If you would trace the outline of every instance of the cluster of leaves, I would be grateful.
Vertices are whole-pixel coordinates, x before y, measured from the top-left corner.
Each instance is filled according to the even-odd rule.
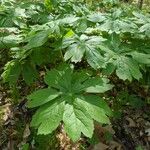
[[[35,107],[40,106],[36,113],[33,117],[31,124],[36,127],[38,127],[38,134],[46,134],[50,133],[57,128],[61,120],[63,120],[65,127],[66,131],[73,141],[75,141],[79,139],[81,135],[81,132],[86,136],[91,138],[93,133],[94,128],[93,119],[99,122],[104,123],[109,123],[109,119],[108,119],[107,115],[111,115],[111,111],[104,100],[100,99],[99,96],[94,95],[91,93],[102,93],[112,88],[111,84],[107,84],[108,80],[104,78],[100,78],[99,76],[95,77],[91,77],[90,75],[85,72],[73,72],[73,69],[68,65],[61,65],[58,69],[54,69],[50,71],[48,71],[45,77],[45,82],[48,86],[48,88],[37,91],[31,94],[28,98],[30,100],[27,106],[31,108]]]
[[[57,67],[57,63],[62,65],[58,68],[54,68],[47,72],[44,82],[48,85],[48,89],[43,89],[33,93],[28,97],[29,101],[28,108],[39,107],[32,120],[32,125],[38,128],[38,134],[46,134],[50,133],[57,128],[62,120],[66,131],[73,141],[80,139],[81,132],[88,137],[92,137],[94,125],[93,120],[103,123],[109,123],[108,116],[111,116],[111,112],[105,101],[100,97],[98,93],[104,93],[112,88],[108,79],[103,77],[115,74],[121,79],[130,81],[142,79],[142,74],[146,73],[149,68],[150,62],[149,42],[150,40],[150,15],[141,12],[123,8],[113,8],[102,13],[93,11],[88,2],[86,3],[82,0],[75,1],[71,0],[45,0],[45,3],[39,2],[17,2],[13,0],[9,1],[5,0],[1,2],[0,11],[0,30],[3,31],[0,35],[0,48],[7,51],[10,55],[10,61],[6,64],[2,75],[3,79],[11,85],[17,84],[18,78],[22,76],[25,82],[30,86],[38,77],[38,66],[44,66],[48,64],[53,67]],[[86,63],[86,68],[82,70],[82,64],[78,71],[72,68],[77,64],[81,64]],[[88,72],[92,70],[92,75]]]

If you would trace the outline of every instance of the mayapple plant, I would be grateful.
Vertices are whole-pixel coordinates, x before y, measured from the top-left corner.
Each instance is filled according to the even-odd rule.
[[[119,1],[117,1],[117,7],[110,8],[109,10],[105,9],[99,12],[97,8],[93,9],[96,5],[90,6],[92,1],[76,0],[45,0],[45,2],[18,1],[12,0],[3,0],[0,9],[0,30],[2,31],[0,34],[0,57],[4,56],[8,56],[2,75],[3,80],[9,83],[10,87],[17,89],[17,84],[23,81],[30,86],[39,79],[39,70],[45,68],[50,70],[46,72],[44,79],[47,88],[37,90],[28,96],[28,102],[27,106],[30,108],[36,108],[37,110],[32,119],[31,125],[37,129],[39,134],[47,134],[51,133],[62,123],[66,132],[73,141],[77,141],[82,134],[91,139],[94,128],[94,120],[103,124],[110,124],[109,116],[112,116],[112,112],[107,103],[102,98],[105,92],[112,89],[113,85],[109,84],[109,79],[115,76],[118,82],[121,80],[125,81],[144,80],[143,74],[147,74],[150,66],[150,47],[149,43],[150,39],[150,14],[136,11],[131,7],[126,9],[120,5]],[[107,3],[107,1],[102,1],[102,4]],[[116,3],[112,0],[111,3]],[[99,7],[105,5],[99,5]]]
[[[106,124],[110,123],[108,116],[111,116],[111,111],[106,102],[99,96],[94,94],[105,92],[113,87],[108,83],[108,79],[99,76],[93,77],[89,74],[83,71],[80,72],[74,71],[73,67],[67,64],[63,64],[56,69],[49,70],[45,77],[45,82],[48,86],[48,88],[42,89],[35,92],[28,96],[29,101],[28,102],[28,107],[31,108],[38,107],[37,111],[34,115],[32,119],[31,125],[38,128],[38,134],[49,134],[59,126],[62,121],[64,125],[65,130],[69,136],[73,141],[79,140],[81,133],[90,138],[92,137],[94,128],[94,120],[98,121],[98,122]]]

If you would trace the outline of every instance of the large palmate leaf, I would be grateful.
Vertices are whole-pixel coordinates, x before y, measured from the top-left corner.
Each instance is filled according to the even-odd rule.
[[[109,123],[108,115],[111,115],[111,111],[104,100],[98,96],[94,96],[90,93],[102,93],[112,88],[112,85],[108,84],[108,80],[98,77],[100,76],[95,77],[91,77],[89,73],[83,72],[73,72],[73,68],[68,65],[62,65],[57,68],[47,72],[47,74],[45,77],[45,82],[50,87],[35,92],[28,96],[29,101],[28,102],[28,107],[32,108],[35,107],[40,106],[39,108],[33,117],[32,122],[32,126],[38,127],[38,134],[46,134],[50,133],[57,128],[61,121],[63,121],[65,128],[65,130],[72,140],[75,141],[79,139],[82,133],[88,137],[92,137],[94,127],[93,120],[103,123]]]
[[[139,32],[141,33],[145,33],[146,36],[150,37],[150,15],[148,14],[145,15],[141,13],[135,12],[133,12],[133,15],[136,17],[132,19],[138,24],[140,24]]]
[[[112,33],[114,33],[119,34],[123,32],[124,34],[125,32],[134,33],[138,28],[138,26],[133,22],[129,20],[131,19],[126,19],[124,15],[123,16],[123,11],[119,9],[116,10],[110,13],[103,14],[102,16],[104,19],[100,21],[100,25],[99,23],[98,28],[99,29],[103,31],[105,31],[111,34]],[[92,19],[95,19],[93,18],[90,20],[93,21]]]
[[[64,56],[65,60],[71,59],[71,61],[76,63],[81,61],[84,55],[85,55],[86,59],[90,66],[96,69],[101,67],[102,65],[103,67],[103,58],[97,48],[97,46],[101,44],[105,39],[99,36],[93,36],[89,37],[85,35],[81,35],[80,37],[76,35],[75,35],[71,37],[66,37],[63,42],[63,48],[67,48],[67,50]]]
[[[119,38],[120,37],[115,34],[113,34],[109,40],[102,46],[101,44],[100,47],[100,48],[104,56],[103,55],[106,65],[106,67],[104,72],[108,72],[112,73],[112,72],[116,71],[117,76],[121,79],[125,80],[127,79],[131,82],[133,78],[138,80],[143,77],[142,76],[140,69],[141,66],[144,65],[149,65],[150,63],[150,55],[148,54],[143,53],[135,51],[135,50],[130,48],[127,43],[122,44]]]

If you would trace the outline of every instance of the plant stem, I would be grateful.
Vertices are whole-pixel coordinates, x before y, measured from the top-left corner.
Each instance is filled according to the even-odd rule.
[[[139,10],[140,9],[142,9],[143,3],[144,0],[139,0],[138,3]]]

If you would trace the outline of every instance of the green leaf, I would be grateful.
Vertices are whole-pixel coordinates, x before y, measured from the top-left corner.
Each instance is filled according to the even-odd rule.
[[[112,74],[116,68],[116,67],[113,63],[109,63],[105,66],[107,67],[103,69],[102,72],[103,74],[108,75]]]
[[[40,106],[36,113],[33,117],[32,121],[32,125],[38,128],[38,134],[47,134],[52,132],[58,126],[60,121],[63,121],[65,128],[65,130],[69,136],[73,141],[77,141],[80,137],[82,132],[86,137],[92,138],[94,127],[93,120],[97,120],[102,123],[109,123],[109,119],[108,119],[107,115],[111,115],[111,111],[106,103],[98,97],[91,96],[83,97],[85,94],[87,92],[94,93],[100,93],[106,91],[110,89],[111,85],[108,84],[108,80],[98,77],[93,77],[87,72],[73,72],[73,67],[67,64],[63,64],[57,68],[47,72],[45,79],[46,84],[48,84],[49,88],[40,90],[28,96],[29,101],[28,105],[30,108]],[[90,87],[94,89],[89,89],[86,91],[86,89]]]
[[[118,58],[117,67],[116,73],[119,77],[119,78],[124,80],[128,79],[130,81],[132,80],[132,76],[133,77],[138,80],[141,78],[142,78],[142,74],[141,73],[138,65],[137,62],[130,58],[126,57],[122,57],[121,59],[120,57],[120,61]]]
[[[95,51],[94,49],[90,48],[89,49],[86,53],[86,57],[87,61],[90,65],[92,68],[96,69],[101,68],[104,64],[104,59],[100,53],[99,51]]]
[[[112,89],[113,86],[109,84],[108,83],[109,80],[105,78],[104,78],[94,77],[96,78],[92,78],[88,80],[84,83],[85,89],[86,92],[89,93],[103,93],[111,89]]]
[[[22,65],[23,70],[22,68],[22,74],[23,78],[28,85],[32,84],[36,79],[38,75],[36,74],[38,74],[36,70],[34,65],[29,62],[26,62],[26,63]]]
[[[127,32],[128,34],[128,32],[131,33],[135,33],[138,28],[138,26],[133,22],[129,19],[127,19],[122,15],[122,13],[123,15],[122,10],[118,9],[113,9],[116,11],[109,13],[105,14],[105,18],[101,23],[100,25],[99,23],[98,29],[102,31],[105,31],[110,34],[114,33],[118,34]]]
[[[57,1],[53,0],[44,0],[44,3],[47,9],[49,9],[51,12],[54,8],[54,6],[57,6]]]
[[[100,47],[103,53],[105,53],[105,64],[110,64],[114,65],[113,66],[113,72],[115,68],[116,69],[116,73],[119,78],[123,80],[127,80],[132,81],[133,78],[137,79],[138,81],[141,77],[142,79],[142,74],[141,74],[139,65],[137,61],[131,57],[128,56],[132,54],[124,52],[125,50],[124,48],[120,48],[120,46],[116,46],[119,47],[114,50],[114,48],[110,46],[111,50],[107,47],[104,46],[103,48],[102,46]],[[107,65],[105,65],[106,69],[105,70],[109,69],[110,67]]]
[[[138,65],[137,62],[129,58],[126,58],[126,62],[130,70],[130,72],[135,79],[140,80],[138,79],[142,78],[142,74],[141,73]]]
[[[20,45],[19,44],[22,40],[22,38],[20,36],[16,35],[10,35],[6,36],[0,37],[0,49],[9,48],[15,47]]]
[[[96,13],[92,14],[88,16],[88,20],[95,23],[99,22],[103,22],[106,18],[105,17],[102,13]]]
[[[27,144],[23,144],[22,149],[23,150],[29,150],[29,143],[25,143]]]
[[[1,75],[5,82],[9,82],[11,85],[16,84],[17,81],[21,72],[21,66],[20,62],[16,60],[17,61],[13,61],[13,60],[9,62],[5,65],[4,70],[5,71],[1,74],[3,75]]]
[[[25,49],[32,49],[33,48],[42,46],[48,39],[48,38],[50,31],[51,30],[44,30],[46,31],[41,31],[37,33],[36,34],[31,36],[29,39],[28,43],[25,47]]]
[[[85,49],[84,45],[80,44],[81,45],[73,44],[69,46],[69,48],[70,50],[65,53],[64,57],[65,61],[71,58],[71,61],[76,63],[81,61],[82,58],[84,54],[85,50]]]
[[[43,48],[40,47],[35,49],[32,51],[32,53],[31,58],[35,64],[39,65],[39,66],[46,62],[48,62],[48,61],[46,56],[49,56],[50,55],[50,51],[47,50],[46,47],[41,47]]]
[[[100,53],[98,49],[98,45],[100,45],[103,41],[107,40],[99,36],[93,36],[89,37],[83,34],[80,37],[76,35],[76,36],[69,38],[65,38],[63,42],[63,48],[67,48],[67,50],[64,56],[65,61],[68,61],[66,60],[71,59],[71,61],[76,63],[81,61],[84,55],[85,55],[86,58],[89,65],[95,69],[102,67],[102,66],[104,62],[103,58]]]
[[[77,97],[75,100],[76,102],[79,106],[86,107],[84,108],[88,111],[86,112],[89,112],[91,117],[95,120],[101,123],[109,124],[110,123],[109,119],[106,114],[108,113],[105,113],[108,112],[110,114],[112,114],[111,111],[107,105],[108,104],[105,104],[103,100],[99,97],[95,95],[88,95],[83,97]],[[105,111],[105,110],[106,107],[106,112]]]
[[[53,89],[48,88],[46,89],[42,89],[35,92],[28,96],[28,98],[30,101],[28,103],[28,107],[31,108],[39,106],[44,104],[56,98],[60,95],[60,92],[57,91]]]
[[[66,17],[60,20],[60,23],[61,25],[70,24],[70,25],[76,22],[79,18],[74,16],[70,16]]]
[[[65,130],[69,136],[69,138],[70,136],[72,140],[75,141],[79,139],[81,135],[80,122],[80,121],[77,117],[74,111],[74,109],[72,105],[67,104],[65,107],[65,111],[63,115],[63,119]]]
[[[124,80],[129,79],[127,80],[132,81],[132,75],[131,75],[129,67],[126,63],[127,62],[119,61],[117,62],[117,66],[116,73],[117,75],[120,79]]]
[[[57,128],[60,123],[61,119],[62,120],[64,108],[64,103],[61,99],[57,99],[53,102],[51,102],[46,104],[39,108],[35,114],[32,119],[31,125],[38,128],[38,134],[48,134],[50,133]]]
[[[79,32],[84,33],[84,32],[87,28],[88,27],[87,24],[87,18],[81,18],[80,20],[77,28],[77,32]]]
[[[103,86],[95,85],[97,86],[93,86],[86,89],[86,92],[89,93],[103,93],[111,89],[112,89],[113,86],[111,85],[101,85]]]
[[[144,64],[150,64],[150,54],[148,54],[140,53],[135,51],[128,54],[131,55],[133,58],[134,59],[138,62]]]
[[[93,133],[94,128],[93,121],[89,114],[84,107],[81,106],[77,103],[75,101],[73,106],[68,104],[65,107],[65,111],[63,117],[64,124],[65,126],[65,130],[69,136],[70,136],[73,141],[77,141],[80,137],[81,136],[81,132],[88,137],[91,138]]]
[[[60,87],[70,88],[70,85],[69,85],[71,81],[71,78],[72,68],[69,67],[71,66],[64,64],[58,68],[59,70],[59,71],[55,69],[52,70],[47,72],[46,76],[45,77],[45,83],[50,86],[56,88],[62,88]]]
[[[52,86],[50,87],[54,87],[57,88],[58,86],[58,82],[61,78],[61,74],[59,74],[59,72],[55,69],[52,70],[47,72],[45,77],[44,80],[46,84]]]

